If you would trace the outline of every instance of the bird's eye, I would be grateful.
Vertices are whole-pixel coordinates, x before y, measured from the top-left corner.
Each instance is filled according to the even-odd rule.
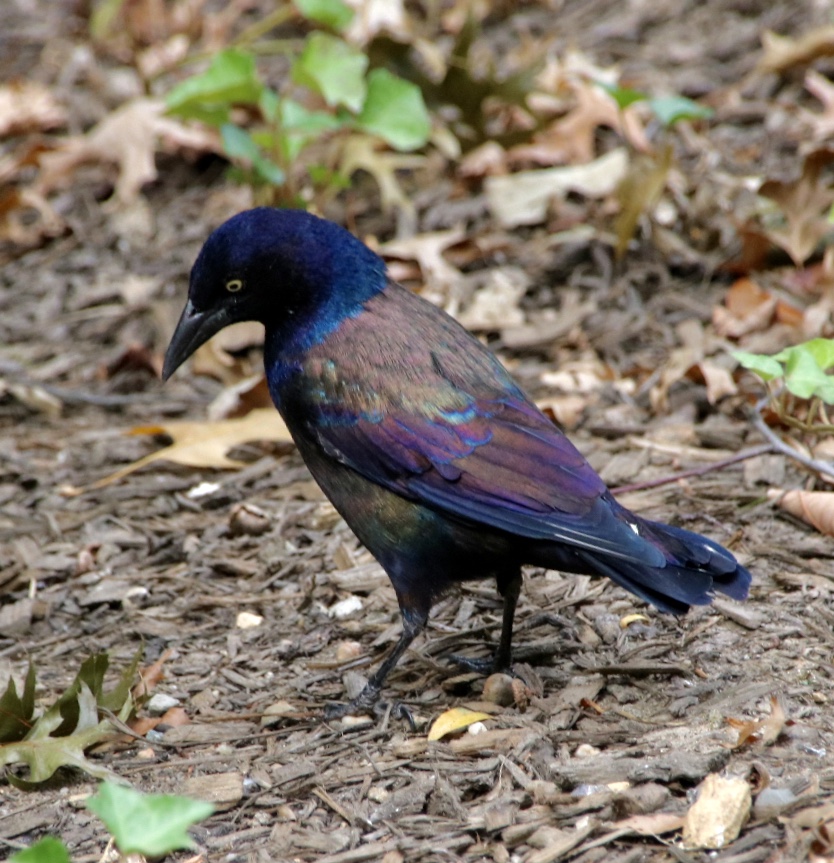
[[[242,289],[244,285],[243,280],[237,278],[228,280],[226,283],[226,290],[232,293],[238,292]]]

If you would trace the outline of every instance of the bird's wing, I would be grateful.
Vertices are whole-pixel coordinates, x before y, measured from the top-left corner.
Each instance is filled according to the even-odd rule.
[[[606,486],[567,437],[528,400],[491,353],[470,342],[463,352],[440,341],[429,351],[414,349],[408,357],[394,356],[401,349],[392,343],[390,352],[377,348],[360,357],[361,345],[349,357],[340,351],[341,360],[314,356],[307,365],[300,385],[305,394],[305,407],[299,414],[306,433],[326,455],[389,490],[458,518],[531,539],[562,542],[578,547],[651,563],[655,552],[644,547],[607,493]]]

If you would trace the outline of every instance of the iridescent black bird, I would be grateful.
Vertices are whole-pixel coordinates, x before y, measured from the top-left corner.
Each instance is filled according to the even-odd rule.
[[[743,600],[752,578],[728,550],[698,534],[641,518],[620,506],[582,455],[519,388],[493,354],[447,314],[388,279],[383,261],[345,229],[305,212],[259,208],[234,216],[210,235],[191,272],[188,300],[165,357],[163,376],[166,380],[194,350],[222,328],[237,321],[256,320],[266,324],[265,367],[270,392],[314,478],[354,532],[384,567],[396,592],[403,620],[403,635],[357,699],[339,712],[367,708],[378,698],[384,679],[425,624],[433,603],[457,582],[493,577],[504,599],[503,628],[490,669],[510,666],[513,619],[525,563],[580,574],[603,575],[663,611],[679,614],[711,601],[714,590]]]

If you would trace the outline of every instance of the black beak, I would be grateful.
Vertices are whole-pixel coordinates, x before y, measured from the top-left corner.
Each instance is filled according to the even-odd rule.
[[[167,380],[182,363],[210,338],[228,323],[225,309],[198,312],[189,300],[184,309],[167,350],[162,371],[162,380]]]

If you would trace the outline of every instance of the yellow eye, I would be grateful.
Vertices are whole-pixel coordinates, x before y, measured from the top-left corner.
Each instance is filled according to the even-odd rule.
[[[226,286],[226,290],[232,293],[236,293],[242,289],[244,285],[243,280],[238,278],[227,281]]]

